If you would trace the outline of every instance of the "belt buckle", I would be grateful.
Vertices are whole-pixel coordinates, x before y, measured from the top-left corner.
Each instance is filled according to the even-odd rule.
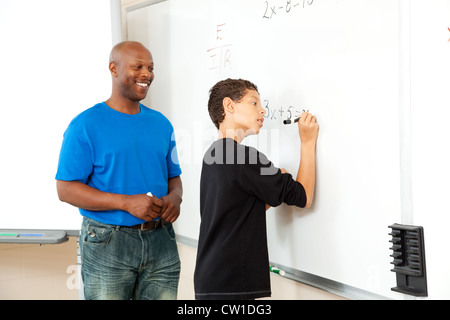
[[[162,227],[162,221],[160,220],[154,220],[152,221],[151,221],[143,223],[140,224],[140,230],[143,231],[152,229],[156,229],[160,227],[161,225]],[[143,226],[150,223],[153,223],[153,226],[147,229]]]

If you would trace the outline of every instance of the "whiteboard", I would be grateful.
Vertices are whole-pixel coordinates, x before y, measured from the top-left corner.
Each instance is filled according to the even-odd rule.
[[[77,1],[45,0],[40,1],[28,0],[1,0],[0,5],[0,39],[2,46],[0,57],[2,68],[0,75],[0,98],[2,109],[0,120],[0,141],[2,153],[0,158],[1,196],[0,229],[40,229],[79,230],[81,226],[81,216],[76,208],[59,201],[56,191],[55,175],[63,134],[69,123],[78,113],[109,97],[111,89],[111,81],[108,68],[109,53],[111,48],[111,16],[109,0],[94,1],[84,0]]]
[[[395,285],[395,275],[391,270],[389,224],[411,222],[425,226],[425,246],[430,249],[428,271],[439,267],[439,253],[443,249],[438,236],[427,233],[427,227],[444,235],[443,226],[428,218],[427,207],[435,189],[428,187],[431,183],[439,188],[440,200],[433,202],[433,211],[442,216],[448,189],[439,175],[450,178],[446,164],[450,158],[438,139],[430,141],[435,136],[450,137],[441,109],[449,110],[448,86],[450,43],[441,39],[450,34],[448,3],[443,0],[433,0],[426,4],[420,1],[357,0],[250,0],[246,1],[228,0],[169,0],[127,12],[127,39],[140,41],[150,48],[154,58],[156,78],[144,103],[168,116],[175,128],[180,159],[183,172],[184,194],[181,214],[175,225],[177,233],[185,238],[197,240],[200,222],[199,209],[199,181],[203,154],[218,134],[207,113],[208,90],[218,81],[228,77],[248,79],[258,85],[263,105],[267,111],[263,129],[257,137],[246,138],[243,143],[255,146],[277,165],[295,174],[298,167],[300,147],[296,127],[283,125],[282,120],[305,108],[317,116],[320,127],[317,145],[317,178],[315,199],[312,207],[306,210],[282,205],[267,212],[269,255],[271,261],[291,270],[296,270],[386,298],[403,299],[403,295],[390,291]],[[444,292],[450,282],[437,271],[428,275],[430,283],[429,297],[450,297]],[[431,109],[439,126],[421,121],[424,108],[429,108],[429,92],[434,94]],[[423,148],[434,155],[433,178],[426,173],[430,169],[429,158],[422,152]]]
[[[400,220],[399,119],[399,50],[398,3],[390,1],[318,1],[184,1],[170,0],[127,13],[127,39],[141,41],[150,48],[154,58],[156,78],[145,103],[167,115],[175,127],[185,189],[181,214],[176,224],[177,234],[198,240],[199,224],[199,182],[202,155],[217,135],[207,112],[208,89],[218,81],[228,77],[249,79],[258,86],[263,104],[267,112],[263,130],[260,135],[243,141],[265,153],[276,165],[296,174],[300,149],[297,128],[281,124],[291,114],[306,108],[317,116],[320,128],[317,150],[317,175],[316,194],[313,206],[307,210],[284,206],[270,209],[267,215],[270,260],[284,266],[309,273],[386,297],[396,297],[389,289],[395,285],[395,276],[390,270],[388,225]]]

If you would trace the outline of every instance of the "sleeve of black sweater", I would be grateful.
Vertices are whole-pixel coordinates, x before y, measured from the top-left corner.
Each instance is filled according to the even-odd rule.
[[[243,189],[247,191],[248,193],[257,197],[266,203],[273,207],[278,206],[283,203],[300,207],[306,206],[306,193],[302,184],[293,179],[292,174],[282,174],[280,169],[275,167],[272,162],[268,160],[264,154],[251,147],[246,147],[246,159],[245,164],[240,165],[240,183]]]

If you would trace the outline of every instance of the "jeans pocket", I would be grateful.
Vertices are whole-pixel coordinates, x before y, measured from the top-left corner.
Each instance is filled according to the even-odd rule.
[[[176,239],[176,237],[174,229],[171,223],[166,223],[164,226],[164,228],[167,234],[170,238],[171,240],[175,241]]]
[[[88,225],[86,228],[85,233],[83,238],[83,242],[85,243],[101,245],[107,244],[111,241],[112,235],[114,231],[112,228],[108,228],[92,225]]]

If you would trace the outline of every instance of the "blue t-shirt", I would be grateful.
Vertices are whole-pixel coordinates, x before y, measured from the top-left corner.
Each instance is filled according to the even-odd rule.
[[[141,111],[134,116],[116,111],[103,102],[83,112],[73,119],[65,132],[60,154],[56,180],[79,181],[104,192],[132,195],[150,192],[155,196],[159,198],[168,194],[168,179],[179,176],[181,172],[176,149],[176,145],[173,127],[167,118],[157,111],[148,108],[140,104]],[[126,226],[130,226],[146,222],[125,211],[120,210],[94,211],[79,209],[82,215],[107,224]]]

